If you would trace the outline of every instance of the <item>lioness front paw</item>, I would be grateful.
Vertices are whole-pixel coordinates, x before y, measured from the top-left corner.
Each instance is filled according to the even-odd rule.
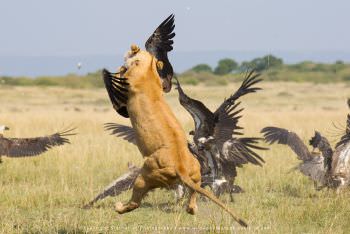
[[[122,202],[116,202],[115,205],[115,210],[119,213],[123,213],[124,205],[123,206]]]

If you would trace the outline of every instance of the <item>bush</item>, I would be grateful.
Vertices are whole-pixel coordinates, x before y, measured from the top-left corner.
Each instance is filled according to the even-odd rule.
[[[190,69],[193,71],[196,72],[210,72],[210,73],[212,72],[212,68],[209,65],[205,64],[199,64]]]
[[[230,73],[238,68],[238,63],[232,59],[226,58],[227,59],[223,59],[218,62],[218,66],[215,68],[214,73],[218,75],[225,75]]]

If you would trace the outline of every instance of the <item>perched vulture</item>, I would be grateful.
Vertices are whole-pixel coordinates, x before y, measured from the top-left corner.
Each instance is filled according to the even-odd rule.
[[[238,122],[242,115],[243,108],[239,108],[240,102],[236,102],[239,98],[249,93],[253,93],[261,89],[253,86],[261,81],[259,74],[252,71],[248,72],[244,80],[238,90],[227,99],[213,112],[208,109],[203,103],[197,100],[193,99],[186,95],[180,85],[177,79],[177,88],[179,95],[180,104],[190,113],[194,121],[195,130],[189,133],[193,135],[193,139],[198,151],[199,155],[203,155],[207,160],[208,166],[211,170],[210,176],[219,180],[222,176],[229,185],[227,192],[231,194],[235,177],[237,176],[236,168],[248,163],[261,166],[264,161],[253,149],[263,150],[267,149],[256,145],[261,138],[249,137],[236,137],[244,134],[240,131],[244,128],[238,126]],[[220,195],[218,192],[216,195]]]
[[[158,27],[148,39],[145,44],[146,50],[155,57],[158,61],[162,63],[162,66],[158,67],[157,68],[158,73],[162,80],[163,89],[167,94],[171,89],[171,82],[173,75],[173,69],[171,64],[169,61],[167,53],[173,49],[173,42],[172,38],[174,38],[175,34],[174,30],[175,26],[174,21],[174,15],[172,14],[161,23]],[[122,76],[126,72],[126,68],[123,66],[121,70],[116,73],[112,73],[105,69],[103,69],[102,76],[110,99],[115,110],[122,116],[126,118],[129,118],[128,112],[126,107],[128,86],[127,80]]]
[[[32,138],[7,138],[0,134],[0,163],[1,161],[1,156],[14,157],[28,157],[37,156],[45,152],[51,148],[55,146],[64,145],[62,144],[70,143],[68,139],[64,137],[75,135],[75,134],[71,132],[75,129],[70,129],[65,131],[56,133],[48,136]],[[8,130],[9,128],[0,125],[0,132],[3,130]]]
[[[282,128],[272,127],[266,127],[261,131],[264,135],[265,141],[270,144],[275,143],[286,145],[288,145],[302,162],[299,165],[299,170],[314,181],[315,189],[320,189],[326,187],[335,189],[339,192],[341,189],[350,185],[350,116],[348,113],[347,120],[347,126],[344,134],[336,145],[334,151],[331,147],[328,140],[315,130],[315,134],[308,143],[315,149],[317,148],[321,153],[321,155],[314,155],[294,132]]]

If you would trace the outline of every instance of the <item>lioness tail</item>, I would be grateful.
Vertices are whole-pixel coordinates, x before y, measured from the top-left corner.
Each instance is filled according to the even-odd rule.
[[[236,215],[228,208],[217,198],[213,195],[213,194],[197,185],[187,176],[181,175],[179,172],[178,174],[182,182],[187,186],[197,192],[207,197],[222,208],[232,216],[234,220],[238,222],[241,226],[247,227],[248,226],[247,223]]]

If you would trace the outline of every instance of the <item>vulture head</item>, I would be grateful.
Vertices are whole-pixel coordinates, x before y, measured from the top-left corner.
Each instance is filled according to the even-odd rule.
[[[215,144],[215,138],[211,136],[207,137],[202,137],[198,139],[198,146],[197,144],[198,150],[210,150]]]

